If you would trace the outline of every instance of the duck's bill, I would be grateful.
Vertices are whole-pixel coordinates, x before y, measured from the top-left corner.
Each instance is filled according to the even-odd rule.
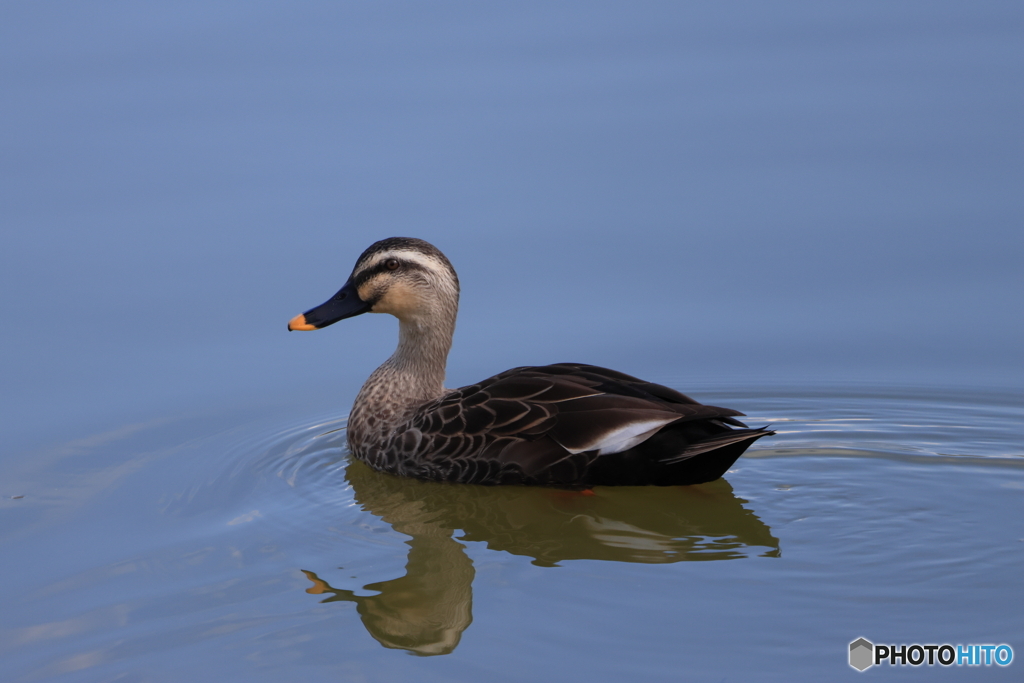
[[[289,331],[306,331],[320,329],[344,319],[356,316],[369,311],[373,304],[361,300],[355,287],[350,280],[328,301],[293,318],[288,325]]]

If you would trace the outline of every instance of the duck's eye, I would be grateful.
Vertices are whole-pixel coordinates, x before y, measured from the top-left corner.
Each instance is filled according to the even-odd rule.
[[[386,268],[389,270],[396,270],[400,265],[398,260],[394,259],[388,259],[385,263]]]

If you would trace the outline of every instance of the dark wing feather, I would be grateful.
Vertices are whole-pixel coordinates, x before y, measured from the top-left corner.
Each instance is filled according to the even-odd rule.
[[[396,433],[386,448],[399,473],[425,478],[477,483],[519,483],[569,486],[626,483],[662,484],[695,483],[680,474],[689,461],[700,461],[702,470],[708,470],[709,455],[718,450],[731,454],[726,469],[752,441],[768,433],[764,430],[732,429],[724,423],[746,427],[734,418],[739,411],[703,405],[672,389],[598,366],[563,363],[540,367],[519,367],[455,391],[423,406]]]
[[[773,433],[764,428],[752,430],[748,429],[740,430],[734,430],[717,435],[687,446],[679,454],[659,459],[662,463],[670,465],[692,458],[698,455],[716,450],[732,444],[740,443]]]

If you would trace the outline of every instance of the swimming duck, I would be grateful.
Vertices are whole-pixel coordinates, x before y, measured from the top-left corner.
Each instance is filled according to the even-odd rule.
[[[420,479],[480,484],[510,484],[584,488],[600,485],[690,485],[719,479],[753,441],[775,433],[765,428],[751,429],[735,418],[743,413],[730,409],[703,405],[676,390],[601,367],[571,363],[515,368],[469,386],[451,390],[443,388],[447,358],[453,338],[460,288],[456,271],[441,251],[421,239],[394,237],[375,242],[361,254],[346,284],[330,300],[290,320],[288,330],[315,330],[363,313],[389,313],[400,319],[398,350],[371,374],[357,396],[346,429],[351,454],[375,469]]]

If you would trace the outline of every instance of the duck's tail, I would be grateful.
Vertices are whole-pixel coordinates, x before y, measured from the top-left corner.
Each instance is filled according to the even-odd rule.
[[[737,459],[748,446],[761,437],[773,435],[776,433],[767,427],[752,429],[735,429],[712,436],[687,446],[680,452],[662,459],[662,463],[668,465],[680,463],[699,455],[723,449],[734,444],[743,444],[743,448],[737,455]],[[735,459],[728,464],[735,463]]]

